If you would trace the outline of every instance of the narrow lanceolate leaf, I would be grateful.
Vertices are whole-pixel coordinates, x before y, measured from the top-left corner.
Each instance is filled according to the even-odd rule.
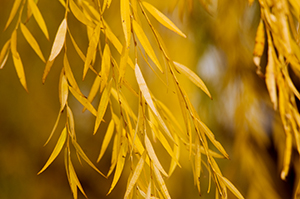
[[[66,76],[64,75],[62,75],[60,82],[59,93],[60,91],[60,96],[61,100],[60,98],[61,106],[60,110],[61,112],[64,108],[67,102],[69,90],[68,87],[69,87]]]
[[[93,27],[95,26],[85,15],[78,7],[74,1],[75,0],[70,0],[69,3],[71,11],[78,20],[84,24],[88,26]]]
[[[83,79],[85,78],[86,74],[96,52],[98,43],[99,42],[100,34],[100,26],[101,28],[100,22],[95,28],[93,32],[93,34],[89,42],[89,46],[87,52],[86,58],[84,66],[83,75]]]
[[[46,62],[44,57],[39,46],[37,42],[30,32],[27,28],[23,23],[20,23],[21,30],[25,38],[30,45],[36,53],[41,59],[44,62]]]
[[[163,168],[158,159],[156,155],[153,147],[150,140],[149,139],[146,133],[145,135],[145,146],[147,150],[148,154],[150,158],[153,162],[154,164],[159,170],[161,172],[166,176],[168,176],[168,175]]]
[[[128,198],[129,195],[137,181],[142,171],[144,165],[146,154],[145,152],[144,152],[137,164],[132,176],[127,187],[125,194],[124,199]]]
[[[256,66],[259,66],[260,64],[260,60],[264,50],[265,38],[264,25],[262,20],[261,20],[257,29],[257,31],[255,40],[255,44],[253,53],[254,57],[253,59]]]
[[[72,138],[72,143],[73,145],[76,150],[76,151],[86,163],[90,166],[96,171],[100,174],[105,177],[106,176],[95,167],[95,166],[89,159],[82,149],[77,142],[73,139]]]
[[[11,36],[11,43],[10,43],[12,55],[13,60],[14,64],[18,77],[20,81],[20,82],[27,92],[28,92],[27,85],[26,81],[25,74],[22,62],[18,52],[17,51],[17,34],[16,30],[14,30]]]
[[[125,36],[126,46],[127,47],[129,47],[130,43],[131,34],[131,30],[130,13],[130,7],[129,0],[120,0],[120,4],[121,8],[120,7],[121,12],[121,16],[123,31]]]
[[[174,64],[176,68],[179,72],[183,74],[187,77],[197,86],[203,91],[211,98],[212,98],[211,95],[203,81],[201,80],[199,76],[194,73],[194,72],[184,65],[181,64],[177,62],[174,62]]]
[[[118,153],[118,157],[116,169],[114,176],[113,181],[111,185],[110,189],[107,194],[107,195],[110,194],[113,189],[116,185],[120,177],[124,167],[125,161],[126,156],[128,148],[128,144],[126,138],[123,137],[119,154]]]
[[[135,73],[138,84],[141,91],[147,103],[153,112],[156,116],[160,124],[163,128],[169,137],[174,141],[174,139],[167,127],[165,123],[157,110],[152,99],[150,92],[147,86],[142,74],[138,65],[139,64],[136,64],[135,69]]]
[[[176,143],[178,143],[178,145],[174,143],[173,150],[175,155],[175,159],[173,158],[172,158],[169,170],[168,175],[171,176],[175,169],[178,164],[178,162],[180,154],[180,146],[178,137],[175,133],[174,136],[174,138]]]
[[[47,76],[51,68],[52,64],[54,60],[60,52],[65,42],[65,40],[67,29],[67,22],[65,18],[61,23],[56,34],[54,41],[48,61],[44,70],[43,77],[43,83],[44,83]]]
[[[87,99],[87,98],[78,93],[73,87],[69,86],[69,89],[75,98],[85,107],[95,116],[97,116],[97,112],[90,102]]]
[[[92,102],[94,99],[99,90],[101,82],[101,77],[98,75],[97,75],[92,86],[89,94],[87,98],[89,102]],[[84,112],[86,109],[87,108],[83,108],[82,112]]]
[[[39,172],[38,174],[42,173],[54,160],[57,157],[61,150],[66,140],[67,136],[67,131],[66,127],[65,127],[62,132],[54,149],[49,158],[44,166]]]
[[[171,199],[171,197],[169,193],[165,183],[162,176],[161,175],[159,170],[156,166],[156,165],[153,166],[154,172],[155,175],[161,190],[166,198],[169,199]]]
[[[47,39],[49,39],[49,36],[45,21],[44,20],[37,6],[33,0],[28,0],[28,3],[35,19],[37,22],[39,26],[43,32]]]
[[[20,5],[22,0],[15,0],[11,11],[7,22],[4,29],[5,31],[7,27],[8,27],[15,16],[18,9]]]
[[[119,79],[118,81],[119,85],[122,85],[124,76],[125,74],[126,69],[127,65],[129,50],[130,49],[125,46],[123,46],[123,50],[122,50],[120,63],[119,72]]]
[[[219,175],[225,184],[228,189],[239,199],[244,199],[244,198],[240,192],[238,190],[228,179],[224,177]]]
[[[64,66],[65,74],[67,78],[67,79],[72,87],[77,91],[77,93],[81,94],[81,92],[75,79],[69,63],[68,59],[66,54],[64,54],[64,58],[63,62]]]
[[[114,120],[111,120],[108,127],[103,140],[99,156],[97,160],[97,162],[99,162],[104,154],[106,150],[108,145],[110,142],[114,131],[114,127],[115,125]]]
[[[78,46],[76,42],[71,34],[71,33],[72,32],[68,31],[71,41],[72,42],[75,49],[78,54],[83,61],[85,61],[85,59],[86,59],[84,54],[83,54],[81,50]]]
[[[153,62],[154,62],[161,72],[163,72],[163,70],[159,62],[151,45],[143,30],[139,24],[134,20],[132,20],[132,23],[134,31],[136,34],[138,38],[138,39],[143,47],[145,51],[149,56]]]
[[[112,83],[112,79],[105,89],[101,97],[100,102],[98,107],[98,111],[95,123],[94,131],[94,135],[96,133],[105,114],[110,97]]]
[[[155,7],[148,3],[144,1],[143,0],[143,5],[151,14],[154,17],[163,25],[169,29],[173,31],[181,36],[186,38],[186,36],[173,22],[157,9]]]
[[[59,113],[55,123],[51,132],[48,139],[47,140],[44,145],[44,146],[47,145],[48,141],[49,142],[53,135],[56,129],[60,119],[61,113],[61,111],[59,111]]]
[[[10,40],[8,40],[4,45],[0,53],[0,68],[1,70],[4,66],[7,60],[9,54],[9,50],[8,50],[10,46]]]
[[[110,50],[108,44],[106,44],[104,50],[102,60],[101,68],[101,72],[100,72],[102,80],[101,85],[100,92],[102,92],[105,87],[107,83],[110,71],[111,62],[110,61],[110,57],[111,55]]]

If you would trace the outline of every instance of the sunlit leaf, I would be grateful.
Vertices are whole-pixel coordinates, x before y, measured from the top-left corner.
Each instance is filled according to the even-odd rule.
[[[255,65],[259,67],[260,63],[260,60],[264,50],[265,38],[264,26],[263,21],[260,21],[259,26],[258,25],[255,41],[255,45],[253,53],[254,57],[253,59],[255,64]]]
[[[67,27],[67,21],[65,18],[61,23],[56,34],[52,47],[49,59],[48,58],[48,62],[52,63],[57,56],[60,52],[61,51],[63,46],[65,42]],[[43,83],[44,83],[47,76],[50,71],[52,64],[46,64],[46,66],[44,70],[43,77]]]
[[[64,108],[67,102],[69,90],[68,87],[69,87],[66,76],[64,75],[62,75],[60,82],[59,90],[61,99],[60,98],[61,106],[60,110],[61,112]]]
[[[19,8],[22,1],[23,0],[15,0],[12,8],[7,22],[4,29],[5,31],[7,28],[8,27],[15,16],[17,12],[18,8]]]
[[[4,66],[7,60],[9,54],[9,50],[8,50],[10,46],[10,40],[8,40],[4,45],[0,53],[0,68],[1,70]]]
[[[171,196],[170,196],[167,188],[162,176],[161,176],[159,168],[156,167],[156,165],[153,166],[154,173],[155,175],[161,190],[166,198],[169,199],[171,199]]]
[[[70,30],[69,32],[68,30],[70,38],[76,51],[82,60],[85,62],[85,58],[86,59],[84,54],[82,52],[78,46],[76,42],[71,34]]]
[[[174,64],[176,68],[179,72],[183,74],[187,77],[197,86],[203,91],[211,98],[212,98],[211,95],[203,81],[201,80],[199,76],[198,76],[191,70],[187,67],[177,62],[174,62]]]
[[[240,199],[244,199],[244,198],[240,192],[238,190],[228,179],[223,176],[220,176],[223,181],[228,189],[238,198]]]
[[[152,5],[144,1],[142,3],[145,8],[150,12],[152,16],[156,18],[160,23],[169,29],[182,36],[182,37],[186,37],[186,36],[173,22],[157,9]]]
[[[124,46],[122,51],[120,63],[119,72],[119,78],[118,82],[120,86],[123,82],[124,77],[126,70],[127,62],[128,60],[129,48],[128,48],[125,46]]]
[[[163,70],[158,60],[152,47],[150,43],[141,26],[134,20],[132,20],[132,24],[134,31],[145,51],[149,56],[151,59],[159,69],[162,73],[163,71]]]
[[[101,80],[102,80],[100,76],[97,75],[90,90],[90,92],[87,98],[89,102],[92,102],[94,99],[96,95],[99,91],[100,86],[101,84]],[[86,109],[84,106],[83,111],[83,113]]]
[[[67,79],[70,84],[77,92],[77,93],[81,94],[81,92],[77,83],[75,79],[69,63],[68,59],[66,54],[64,54],[64,59],[63,61],[65,74],[67,78]]]
[[[87,99],[87,98],[83,96],[79,93],[73,88],[70,86],[69,85],[69,89],[75,98],[85,107],[95,116],[97,116],[97,111],[95,109]]]
[[[96,133],[105,114],[110,97],[112,83],[112,79],[107,86],[102,94],[98,108],[98,112],[96,118],[94,130],[94,134]]]
[[[57,157],[61,150],[66,140],[67,136],[67,132],[66,127],[65,127],[62,132],[57,142],[55,147],[46,163],[42,169],[40,170],[38,174],[42,173],[54,160]]]
[[[123,31],[125,36],[126,46],[127,47],[129,47],[130,43],[131,34],[131,30],[130,13],[130,7],[129,0],[120,0],[121,19],[122,23]]]
[[[39,26],[43,32],[47,39],[49,39],[49,36],[45,21],[44,20],[36,4],[33,0],[28,0],[28,3],[35,19],[37,22]]]
[[[129,195],[137,181],[142,171],[144,165],[146,154],[147,153],[143,153],[143,154],[140,158],[140,159],[137,164],[135,169],[129,182],[126,190],[124,198],[128,198]]]

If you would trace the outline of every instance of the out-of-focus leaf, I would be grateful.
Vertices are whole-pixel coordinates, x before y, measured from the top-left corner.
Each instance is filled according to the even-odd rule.
[[[88,165],[89,165],[96,171],[104,177],[105,177],[105,175],[97,169],[94,165],[89,159],[80,146],[74,139],[72,139],[72,143],[75,148],[77,152]]]
[[[55,147],[46,163],[42,169],[38,172],[38,174],[42,173],[54,160],[57,157],[61,150],[66,140],[67,136],[67,132],[66,127],[65,127],[62,132]]]
[[[171,197],[169,193],[165,183],[162,176],[161,176],[159,168],[156,167],[156,165],[153,166],[154,173],[155,175],[161,190],[166,198],[169,199],[171,199]]]
[[[145,199],[150,199],[151,197],[151,180],[150,180],[147,190],[147,191]]]
[[[126,46],[127,47],[129,47],[130,43],[131,34],[131,30],[130,13],[130,7],[129,0],[120,0],[120,4],[121,16],[123,31],[125,36]]]
[[[26,91],[28,92],[27,85],[26,81],[25,74],[22,62],[18,52],[17,51],[17,34],[16,30],[14,30],[11,36],[11,43],[10,43],[13,61],[18,77],[20,82]]]
[[[65,42],[66,35],[67,29],[67,20],[64,18],[59,27],[55,37],[48,62],[46,65],[43,75],[43,83],[44,83],[47,76],[50,71],[52,64],[48,64],[49,62],[52,63],[57,56],[60,52],[61,51],[63,46]]]
[[[145,152],[144,152],[137,164],[135,169],[129,182],[125,193],[124,199],[127,198],[128,198],[129,195],[137,181],[142,171],[144,165],[146,154]]]
[[[105,114],[110,97],[112,83],[112,79],[107,86],[102,94],[98,108],[98,111],[95,123],[94,131],[94,135],[96,133]]]
[[[175,169],[178,164],[177,162],[179,161],[180,151],[180,146],[178,137],[175,133],[174,135],[174,139],[177,144],[174,143],[173,150],[175,155],[175,159],[173,158],[172,158],[169,170],[168,175],[171,176]]]
[[[163,70],[158,60],[152,47],[143,30],[139,24],[134,20],[132,20],[132,24],[134,31],[136,34],[139,40],[145,51],[149,56],[151,59],[159,69],[162,73],[163,71]]]
[[[87,52],[86,58],[84,66],[83,75],[83,79],[85,78],[86,74],[91,63],[95,55],[100,36],[100,27],[101,27],[100,23],[98,23],[93,32],[93,34],[89,42],[89,46]]]
[[[97,116],[97,111],[95,109],[87,99],[87,98],[83,96],[79,93],[73,88],[70,86],[69,85],[69,89],[75,98],[85,107],[95,116]]]
[[[119,85],[122,85],[124,76],[125,74],[128,58],[129,50],[130,49],[126,47],[126,46],[124,46],[122,51],[120,63],[119,72],[119,79],[118,81]]]
[[[144,1],[142,3],[145,8],[150,12],[152,16],[156,18],[160,23],[169,29],[173,31],[181,36],[186,38],[186,36],[173,22],[157,9],[152,5]]]
[[[197,86],[203,91],[211,98],[212,98],[211,95],[203,81],[201,80],[199,76],[198,76],[191,70],[187,67],[177,62],[174,62],[174,64],[176,68],[179,72],[184,74],[187,77]]]
[[[145,135],[145,146],[147,150],[149,156],[151,160],[152,160],[154,164],[157,168],[161,172],[166,176],[168,176],[168,175],[163,168],[158,159],[156,155],[153,147],[150,140],[149,139],[146,133]]]
[[[257,31],[255,39],[255,44],[253,53],[254,57],[253,60],[256,66],[260,69],[260,62],[262,54],[263,54],[265,41],[265,33],[263,21],[261,20],[257,29]]]
[[[110,142],[114,131],[114,127],[115,125],[114,120],[111,120],[108,127],[104,137],[100,152],[99,156],[97,160],[97,162],[99,162],[104,154],[106,150],[108,145]]]
[[[4,45],[0,53],[0,68],[1,70],[4,66],[7,60],[9,53],[8,47],[9,49],[10,45],[10,40],[8,40]]]
[[[110,71],[111,62],[110,61],[110,57],[111,55],[110,50],[108,44],[106,44],[104,50],[102,59],[101,70],[100,75],[101,73],[101,79],[102,77],[100,92],[102,92],[105,87],[107,83]]]
[[[195,152],[196,150],[195,161],[195,176],[196,184],[199,194],[201,194],[200,183],[201,166],[201,156],[200,143],[199,138],[194,138],[196,139],[195,144],[196,149]]]
[[[128,144],[126,138],[123,137],[121,144],[120,153],[119,151],[118,157],[116,169],[114,176],[113,181],[111,185],[110,189],[107,194],[107,195],[111,193],[111,192],[114,188],[118,181],[120,177],[124,167],[126,156],[128,148]]]
[[[44,20],[36,4],[33,0],[28,0],[28,3],[32,12],[34,17],[42,31],[48,40],[49,40],[49,36],[45,21]]]
[[[11,11],[7,22],[4,29],[5,31],[7,28],[8,27],[15,16],[17,12],[17,11],[20,6],[22,0],[15,0]]]
[[[95,26],[85,15],[78,7],[74,1],[75,0],[70,0],[69,2],[70,8],[72,12],[77,19],[84,24],[88,26],[93,27]]]

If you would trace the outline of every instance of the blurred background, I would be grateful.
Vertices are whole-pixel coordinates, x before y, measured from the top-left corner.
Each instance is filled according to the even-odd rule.
[[[159,30],[173,59],[189,67],[201,77],[212,94],[213,101],[183,76],[179,78],[203,121],[210,128],[229,154],[230,160],[221,159],[217,161],[225,177],[233,183],[247,199],[267,198],[269,199],[292,198],[296,176],[296,169],[292,167],[286,181],[281,181],[280,176],[285,136],[278,114],[273,111],[264,81],[255,72],[256,68],[252,60],[252,52],[254,47],[256,30],[260,17],[259,6],[256,0],[251,7],[247,1],[233,0],[213,1],[212,6],[204,10],[203,1],[162,1],[154,0],[149,2],[165,14],[186,34],[188,38],[182,38],[159,24],[154,18],[149,17],[155,27]],[[34,199],[73,198],[66,175],[64,164],[63,155],[59,155],[46,171],[39,175],[37,174],[49,157],[63,128],[66,117],[63,113],[57,129],[48,145],[43,147],[52,129],[59,111],[58,88],[59,76],[62,66],[62,54],[57,57],[44,85],[42,83],[42,76],[45,65],[38,57],[18,29],[17,49],[23,61],[29,93],[25,91],[18,80],[11,56],[0,73],[0,199],[30,198]],[[74,113],[78,142],[89,157],[102,172],[107,173],[110,163],[110,152],[106,153],[100,162],[96,164],[106,126],[104,124],[96,135],[92,135],[95,118],[88,111],[82,113],[82,106],[70,95],[69,103]],[[113,176],[105,179],[84,163],[82,165],[74,159],[74,167],[86,193],[89,198],[122,198],[125,192],[127,180],[130,168],[128,164],[114,191],[106,197]],[[54,37],[65,11],[59,1],[45,1],[40,0],[38,4],[47,25],[51,41],[47,40],[32,17],[26,25],[38,42],[46,59],[48,58]],[[172,198],[200,198],[193,182],[192,168],[189,161],[188,151],[182,147],[180,162],[183,168],[176,168],[174,173],[166,182]],[[68,55],[73,72],[83,94],[87,95],[95,77],[90,72],[83,83],[81,79],[83,64],[73,47],[68,47]],[[17,20],[15,18],[7,30],[3,31],[13,4],[12,0],[0,0],[0,44],[1,48],[9,38]],[[113,0],[111,6],[105,13],[104,17],[119,39],[124,41],[119,12],[119,1]],[[71,32],[81,49],[87,49],[87,39],[85,26],[81,24],[70,14],[68,20]],[[149,75],[146,79],[156,98],[168,103],[169,109],[180,112],[177,103],[163,95],[166,89],[161,88],[159,80],[154,79]],[[209,174],[205,170],[201,177],[202,198],[215,198],[214,188],[207,194]],[[97,106],[99,99],[98,95],[92,105]],[[147,36],[155,42],[148,31]],[[66,43],[72,46],[69,37]],[[81,193],[78,198],[85,198]],[[232,194],[228,198],[235,198]],[[27,21],[25,15],[23,21]]]

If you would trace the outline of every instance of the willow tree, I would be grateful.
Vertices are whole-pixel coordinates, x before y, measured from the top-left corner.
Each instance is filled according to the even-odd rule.
[[[0,54],[0,68],[4,67],[9,57],[11,57],[21,84],[26,91],[30,90],[27,85],[22,61],[17,40],[21,33],[37,55],[46,64],[41,83],[45,82],[58,55],[62,54],[63,58],[59,80],[59,97],[60,107],[56,121],[46,144],[58,130],[60,135],[49,158],[38,174],[44,172],[60,153],[64,153],[64,164],[71,191],[76,199],[78,190],[87,197],[74,168],[73,163],[75,153],[80,162],[84,161],[105,178],[114,175],[108,194],[115,188],[127,163],[131,169],[124,197],[129,198],[140,196],[147,198],[172,198],[164,181],[172,175],[176,167],[180,167],[180,151],[183,146],[188,152],[197,191],[201,194],[200,178],[203,170],[207,170],[209,174],[209,192],[211,179],[215,182],[216,198],[227,198],[227,188],[238,198],[244,198],[235,187],[222,173],[215,158],[230,158],[222,145],[218,142],[213,133],[200,118],[181,82],[180,76],[184,76],[203,91],[208,97],[213,98],[202,80],[188,67],[180,63],[170,55],[169,50],[155,24],[160,24],[181,37],[187,37],[166,15],[149,2],[138,0],[121,0],[117,2],[119,6],[117,17],[108,20],[120,22],[120,27],[114,31],[105,15],[115,10],[110,10],[111,0],[98,1],[84,0],[80,1],[68,0],[59,0],[65,11],[55,35],[49,57],[45,59],[44,54],[32,32],[26,25],[28,21],[35,20],[45,37],[49,39],[47,25],[39,8],[37,0],[15,0],[5,27],[13,26],[12,22],[16,18],[14,27]],[[288,68],[292,68],[295,74],[299,74],[299,56],[298,33],[295,25],[299,20],[299,4],[296,0],[272,2],[260,0],[261,21],[257,30],[256,43],[254,51],[254,61],[258,68],[258,73],[266,78],[266,83],[275,109],[279,109],[286,134],[286,145],[281,178],[285,180],[290,166],[293,139],[298,152],[300,152],[299,136],[300,116],[295,102],[300,96],[290,77]],[[89,111],[95,118],[93,134],[105,133],[97,162],[99,162],[107,151],[108,145],[112,144],[110,169],[107,174],[102,173],[84,152],[84,148],[76,137],[74,115],[69,100],[69,93],[83,105],[83,111]],[[79,46],[69,22],[71,17],[75,17],[77,22],[85,26],[87,42],[87,50]],[[70,64],[69,48],[74,48],[81,60],[82,80],[75,79],[73,69],[80,66]],[[155,150],[156,142],[160,142],[170,157],[168,172],[157,155],[161,151]],[[175,115],[171,108],[160,98],[175,95],[182,116]],[[161,87],[165,87],[169,92],[154,95],[147,83],[151,79],[159,79]],[[267,40],[268,52],[268,63],[264,72],[259,62],[264,50],[265,40]],[[79,84],[87,78],[93,78],[93,83],[90,87],[88,96],[84,95]],[[185,12],[185,6],[192,7],[196,2],[190,1],[177,1],[176,5],[180,13]],[[212,3],[201,1],[202,6],[212,15],[216,14]],[[66,118],[64,128],[60,130],[56,128],[63,114]],[[96,96],[100,96],[97,108],[92,105]],[[104,132],[98,128],[104,123],[109,124]],[[117,35],[122,35],[120,39]]]

